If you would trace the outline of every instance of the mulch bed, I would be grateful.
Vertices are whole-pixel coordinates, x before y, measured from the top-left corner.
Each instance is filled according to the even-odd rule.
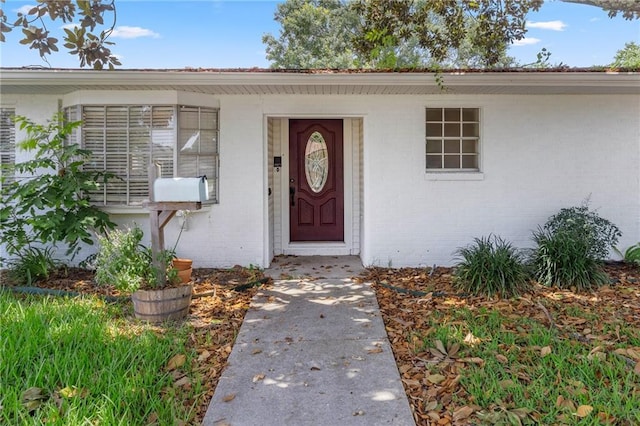
[[[363,279],[373,281],[386,328],[409,401],[418,425],[469,424],[471,411],[461,412],[468,408],[456,403],[455,399],[464,398],[465,392],[459,383],[459,368],[465,368],[452,362],[447,375],[441,383],[430,383],[426,376],[425,360],[433,357],[433,353],[421,352],[422,341],[415,336],[429,334],[429,317],[435,311],[446,314],[462,307],[475,311],[483,307],[492,310],[498,310],[503,316],[527,316],[547,326],[557,328],[561,338],[572,339],[586,345],[607,347],[607,342],[615,341],[620,342],[620,337],[604,331],[607,323],[622,322],[640,331],[640,269],[620,263],[608,263],[605,268],[611,279],[611,284],[589,292],[578,292],[544,287],[535,283],[530,292],[518,298],[508,299],[477,297],[461,294],[452,286],[453,269],[439,267],[432,270],[411,268],[396,269],[370,268]],[[596,315],[603,320],[595,326],[587,323],[582,324],[570,315],[575,306]]]

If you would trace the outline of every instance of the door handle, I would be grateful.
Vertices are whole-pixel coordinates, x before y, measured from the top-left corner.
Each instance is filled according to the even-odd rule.
[[[290,187],[290,205],[291,207],[295,207],[295,187]]]

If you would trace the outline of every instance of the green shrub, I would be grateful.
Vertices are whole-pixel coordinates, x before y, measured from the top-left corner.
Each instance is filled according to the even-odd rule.
[[[115,229],[98,238],[100,247],[95,259],[95,281],[100,285],[113,285],[116,289],[126,292],[133,292],[143,287],[148,288],[157,287],[156,271],[153,266],[151,250],[142,244],[143,232],[138,226],[125,230]],[[177,271],[169,267],[167,273],[168,282],[172,284],[177,278]],[[174,257],[172,251],[166,250],[162,253],[165,264],[170,265],[170,261]]]
[[[14,118],[15,122],[28,137],[16,145],[21,150],[32,154],[32,159],[14,164],[2,164],[0,175],[0,240],[9,255],[20,262],[29,263],[39,255],[35,246],[54,246],[60,243],[67,247],[67,254],[73,256],[79,252],[81,243],[93,244],[93,232],[102,233],[116,226],[105,212],[90,202],[89,193],[102,187],[114,176],[107,173],[86,170],[83,166],[90,158],[91,152],[69,142],[74,131],[81,122],[65,122],[63,115],[57,114],[45,125],[37,124],[25,117],[18,116]]]
[[[555,285],[561,288],[568,288],[587,289],[607,283],[608,279],[602,268],[603,260],[609,257],[609,251],[617,242],[621,234],[620,230],[608,220],[601,217],[595,212],[589,210],[587,201],[580,206],[561,209],[558,213],[550,217],[543,227],[539,228],[532,236],[536,246],[533,251],[531,262],[533,267],[535,279],[542,284],[550,286]]]
[[[154,278],[151,268],[151,260],[145,247],[141,245],[143,231],[137,227],[125,230],[115,229],[98,238],[100,247],[95,260],[95,281],[100,285],[112,285],[119,290],[128,292],[136,290],[146,282]]]
[[[488,237],[476,238],[470,246],[460,248],[455,252],[461,261],[456,265],[454,284],[459,290],[473,294],[490,296],[497,294],[506,297],[517,295],[529,288],[529,279],[524,260],[524,255],[506,241],[496,235]]]
[[[631,246],[627,248],[624,253],[623,253],[616,249],[618,253],[623,259],[624,263],[634,264],[640,268],[640,243],[636,244]]]
[[[543,227],[552,234],[561,233],[567,233],[573,237],[583,239],[587,246],[587,255],[598,260],[606,260],[609,256],[609,250],[616,245],[621,234],[617,226],[608,220],[601,217],[595,212],[588,209],[588,200],[580,206],[562,209],[556,214],[550,217]]]
[[[575,287],[579,289],[588,289],[594,286],[599,286],[608,282],[608,278],[602,269],[602,262],[593,255],[592,249],[587,238],[581,238],[579,234],[572,232],[553,232],[540,227],[534,234],[533,238],[536,245],[531,261],[535,279],[543,285],[565,288]]]
[[[58,263],[54,260],[51,247],[43,249],[36,247],[27,247],[20,252],[20,257],[10,262],[10,277],[19,284],[25,285],[29,286],[39,281],[47,279],[52,271],[58,268]]]

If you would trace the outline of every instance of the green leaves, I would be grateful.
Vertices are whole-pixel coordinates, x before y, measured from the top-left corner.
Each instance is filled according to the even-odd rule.
[[[0,208],[0,242],[4,243],[9,254],[19,257],[28,256],[33,247],[53,245],[61,243],[67,246],[67,254],[76,255],[81,242],[92,244],[93,232],[103,233],[116,225],[109,220],[108,215],[91,204],[88,193],[110,177],[106,173],[84,171],[82,166],[91,153],[74,144],[68,145],[64,143],[80,123],[76,122],[72,123],[64,122],[63,115],[56,115],[45,125],[37,124],[25,117],[16,117],[15,121],[21,130],[26,131],[27,136],[25,140],[17,144],[19,148],[33,154],[31,159],[10,167],[11,175],[15,173],[19,178],[3,184],[0,194],[4,202]]]
[[[358,18],[356,14],[345,4],[339,0],[288,0],[278,5],[273,19],[282,25],[278,38],[266,33],[261,40],[266,46],[266,58],[272,62],[271,67],[289,69],[334,68],[353,68],[359,60],[351,48],[351,40]]]
[[[608,277],[602,270],[602,260],[608,257],[609,249],[616,244],[622,232],[612,223],[601,217],[595,212],[589,210],[587,201],[580,206],[562,209],[556,214],[550,217],[543,227],[538,228],[533,237],[536,247],[533,252],[532,259],[535,277],[539,282],[545,285],[556,285],[562,288],[568,288],[573,286],[579,289],[588,289],[594,286],[599,286],[608,282]]]
[[[636,69],[640,68],[640,44],[633,42],[629,42],[631,43],[626,43],[624,49],[618,50],[614,58],[614,62],[610,66],[616,68],[629,69]]]
[[[598,260],[602,260],[607,258],[611,247],[615,246],[620,236],[622,235],[618,227],[608,220],[599,216],[596,212],[589,209],[587,200],[582,205],[574,207],[561,209],[558,213],[550,217],[543,228],[553,234],[562,233],[570,234],[572,237],[584,239],[588,247],[588,254]]]
[[[95,281],[100,285],[113,286],[120,291],[129,292],[135,291],[142,287],[147,286],[154,288],[158,286],[156,270],[152,264],[152,254],[150,249],[142,245],[143,231],[136,226],[128,229],[114,229],[99,238],[100,247],[95,260]],[[168,283],[174,282],[178,272],[170,268],[171,260],[176,256],[172,250],[163,250],[160,254],[162,262],[167,266]]]
[[[497,294],[506,297],[517,295],[528,288],[529,284],[528,276],[525,266],[524,256],[508,242],[495,235],[490,237],[475,238],[472,245],[457,250],[457,254],[461,260],[455,268],[455,284],[458,289],[477,295],[481,294],[491,296]]]
[[[626,249],[624,253],[623,258],[624,262],[634,264],[640,267],[640,243],[631,246]]]
[[[58,266],[56,261],[53,258],[53,251],[51,247],[45,249],[41,249],[36,247],[29,247],[21,252],[19,258],[11,263],[10,276],[15,282],[29,286],[39,281],[47,279],[52,271]]]
[[[393,39],[382,39],[377,35],[392,36],[396,41],[396,46],[415,38],[420,47],[426,50],[433,61],[443,64],[451,60],[450,54],[462,48],[462,55],[472,52],[476,59],[471,58],[481,66],[488,67],[499,65],[504,61],[506,48],[512,40],[523,38],[525,33],[525,22],[527,13],[538,8],[542,2],[538,0],[517,1],[513,0],[479,0],[471,2],[452,0],[413,2],[390,2],[383,0],[358,0],[351,3],[351,7],[357,12],[361,19],[359,30],[355,38],[355,47],[358,52],[365,55],[376,54],[378,50]]]
[[[50,36],[43,19],[47,18],[52,21],[60,20],[64,23],[73,22],[78,19],[77,25],[71,29],[65,28],[64,47],[72,54],[78,56],[81,68],[88,65],[96,69],[101,69],[107,65],[111,70],[116,65],[122,65],[106,46],[113,43],[107,41],[115,25],[115,0],[98,0],[94,1],[76,0],[75,3],[71,1],[40,1],[25,14],[18,12],[16,21],[11,25],[7,25],[7,18],[0,9],[0,41],[5,42],[4,33],[10,32],[15,28],[21,28],[23,38],[18,42],[38,51],[41,57],[47,63],[46,57],[54,52],[58,52],[58,39]],[[104,25],[104,15],[112,13],[112,27],[107,31],[102,31],[97,35],[93,33],[98,25]]]
[[[555,285],[561,288],[567,288],[574,287],[578,289],[588,289],[594,286],[599,286],[608,282],[608,277],[602,270],[602,262],[591,254],[592,249],[587,240],[579,234],[566,232],[554,232],[540,228],[535,233],[533,238],[536,245],[533,254],[532,261],[536,280],[544,285],[551,286]]]

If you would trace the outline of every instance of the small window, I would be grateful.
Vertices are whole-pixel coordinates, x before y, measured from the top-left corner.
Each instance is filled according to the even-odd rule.
[[[0,175],[3,179],[0,179],[0,186],[3,182],[7,184],[11,183],[14,179],[14,172],[12,168],[15,163],[15,154],[16,150],[15,141],[15,126],[14,121],[15,109],[11,108],[0,108]]]
[[[426,168],[429,171],[446,170],[479,171],[479,109],[475,108],[426,108]]]

